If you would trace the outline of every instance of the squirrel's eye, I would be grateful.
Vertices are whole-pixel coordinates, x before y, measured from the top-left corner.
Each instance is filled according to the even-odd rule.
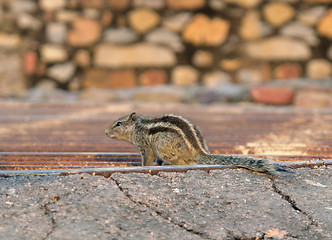
[[[122,124],[122,122],[118,122],[117,121],[116,126],[121,126]]]

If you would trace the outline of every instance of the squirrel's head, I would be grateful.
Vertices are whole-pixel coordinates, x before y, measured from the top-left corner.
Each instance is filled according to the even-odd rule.
[[[112,123],[105,131],[106,135],[111,138],[119,140],[129,141],[129,143],[132,139],[132,138],[137,120],[140,116],[134,112],[129,115],[120,118]]]

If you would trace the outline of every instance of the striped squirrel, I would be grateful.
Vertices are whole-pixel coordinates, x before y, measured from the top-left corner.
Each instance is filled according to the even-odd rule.
[[[114,139],[126,141],[132,143],[140,153],[142,157],[142,166],[151,166],[155,158],[159,159],[171,165],[189,165],[193,164],[216,165],[232,165],[267,174],[274,175],[281,171],[287,171],[286,168],[281,166],[266,159],[227,155],[210,154],[207,146],[198,128],[187,119],[181,116],[170,114],[159,117],[150,118],[141,116],[134,112],[129,115],[120,118],[108,127],[105,132],[107,136]]]

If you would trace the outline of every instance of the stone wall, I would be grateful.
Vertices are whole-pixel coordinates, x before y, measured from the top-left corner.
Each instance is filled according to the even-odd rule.
[[[74,91],[93,88],[110,89],[114,90],[142,86],[160,85],[192,87],[198,85],[212,89],[217,86],[225,91],[238,91],[243,95],[243,87],[254,101],[276,104],[288,104],[293,102],[299,90],[326,96],[328,104],[332,105],[330,84],[325,83],[332,74],[332,0],[286,0],[274,1],[252,0],[58,0],[0,0],[0,96],[21,96],[24,89],[46,83],[58,88]],[[205,89],[195,96],[209,102],[211,92]],[[302,79],[309,78],[312,82],[304,81],[304,85],[298,80],[292,85],[288,79]],[[240,97],[240,101],[247,97]]]

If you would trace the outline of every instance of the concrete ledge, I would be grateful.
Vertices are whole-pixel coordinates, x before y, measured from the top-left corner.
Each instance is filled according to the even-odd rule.
[[[160,172],[155,175],[136,173],[115,173],[108,178],[86,174],[80,174],[65,176],[52,175],[46,176],[14,176],[0,179],[1,212],[0,217],[0,239],[332,239],[332,190],[331,186],[332,178],[331,169],[323,167],[315,169],[300,168],[289,178],[269,178],[265,175],[238,169],[212,170],[208,173],[204,171],[189,171],[185,173],[167,172]]]

